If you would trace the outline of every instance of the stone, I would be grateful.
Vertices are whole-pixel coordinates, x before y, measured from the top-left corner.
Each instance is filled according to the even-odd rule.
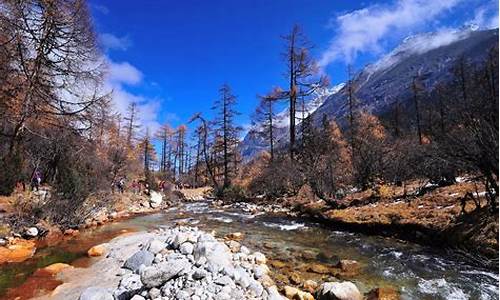
[[[302,282],[302,278],[301,277],[298,273],[294,272],[289,275],[290,282],[294,284],[294,285],[298,285]]]
[[[400,293],[396,289],[389,287],[381,287],[371,290],[367,295],[367,300],[399,300],[400,298]]]
[[[53,275],[57,274],[63,270],[69,268],[73,268],[71,265],[63,263],[54,263],[42,269],[45,271]]]
[[[35,252],[36,248],[36,243],[32,240],[28,240],[17,238],[11,238],[9,242],[6,247],[0,247],[0,264],[7,262],[21,262],[33,256]]]
[[[261,278],[269,272],[269,270],[266,265],[258,265],[260,266],[255,266],[253,270],[254,275],[256,279],[260,279]]]
[[[314,296],[311,293],[300,291],[292,298],[295,300],[314,300]]]
[[[311,272],[319,274],[329,274],[330,272],[330,268],[326,266],[321,264],[314,263],[309,266],[308,270]]]
[[[339,266],[340,266],[342,272],[346,274],[344,275],[348,275],[353,276],[359,274],[360,268],[359,264],[357,261],[353,260],[340,260]]]
[[[314,293],[318,286],[318,283],[316,281],[312,280],[306,280],[303,284],[303,289],[311,293]]]
[[[156,254],[158,253],[167,247],[166,243],[163,242],[157,239],[153,239],[149,244],[148,249],[148,251],[154,254]]]
[[[284,292],[285,296],[289,299],[293,299],[293,297],[300,291],[297,288],[289,286],[285,286],[284,288]]]
[[[279,293],[276,286],[274,284],[273,286],[267,287],[266,292],[267,290],[268,296],[268,300],[280,300],[287,299],[285,298],[279,294]]]
[[[226,265],[227,266],[231,265],[232,259],[231,254],[228,248],[225,244],[215,241],[200,241],[194,248],[193,254],[196,260],[200,259],[200,257],[205,257],[208,265],[211,265],[219,269],[223,269]]]
[[[161,204],[163,201],[163,196],[159,193],[155,191],[151,191],[149,203],[152,208],[158,208]]]
[[[110,291],[108,291],[108,289],[97,287],[90,287],[85,289],[82,293],[79,298],[79,300],[114,300],[114,298]]]
[[[146,300],[143,296],[139,295],[135,295],[129,300]]]
[[[253,292],[256,297],[260,297],[262,294],[264,290],[263,286],[258,282],[256,281],[252,281],[248,287],[248,289],[252,292]]]
[[[179,249],[181,253],[185,255],[189,255],[193,253],[194,249],[194,247],[192,243],[188,242],[184,242],[180,247]]]
[[[266,257],[265,256],[265,255],[260,252],[256,252],[254,253],[255,263],[258,264],[265,264],[267,261]]]
[[[178,232],[173,239],[172,243],[171,244],[174,249],[178,249],[180,246],[182,244],[187,241],[189,237],[188,234],[187,234],[183,232]]]
[[[277,260],[272,260],[271,259],[270,264],[272,267],[280,269],[285,267],[287,264],[285,262]]]
[[[251,254],[250,253],[250,250],[245,246],[241,246],[239,252],[240,250],[240,253],[247,255]]]
[[[191,267],[191,265],[187,259],[177,259],[172,261],[164,262],[152,266],[146,267],[141,273],[141,280],[146,287],[157,287],[168,281],[172,278],[178,275],[187,269]]]
[[[154,254],[148,251],[144,250],[140,250],[134,254],[129,258],[125,261],[124,267],[133,271],[133,272],[137,272],[139,269],[141,265],[147,266],[151,265],[154,259]]]
[[[351,282],[346,281],[344,282],[328,282],[321,284],[319,288],[316,293],[316,299],[319,300],[362,300],[363,298],[357,287]]]
[[[26,230],[25,235],[32,238],[38,236],[39,233],[38,228],[34,227],[31,227]]]
[[[105,246],[101,244],[102,245],[98,245],[94,246],[87,251],[87,255],[90,257],[96,257],[101,256],[104,254],[106,250]]]
[[[207,272],[206,271],[201,269],[198,269],[194,271],[192,275],[193,279],[198,280],[205,278],[207,276]]]
[[[161,297],[161,292],[160,290],[156,288],[153,288],[149,290],[148,295],[151,299],[155,299]]]
[[[8,242],[7,241],[6,239],[0,238],[0,246],[6,246]]]
[[[80,232],[78,231],[80,230],[74,229],[66,229],[63,234],[67,236],[71,236],[74,237],[78,236]]]
[[[227,242],[227,245],[231,251],[231,252],[236,253],[240,251],[241,246],[239,242],[232,240],[231,240]]]
[[[225,236],[225,239],[230,240],[240,241],[244,238],[244,234],[240,232],[233,232],[235,233],[230,233]]]
[[[128,291],[133,291],[140,290],[143,286],[143,284],[141,280],[141,276],[137,274],[128,274],[124,276],[120,282],[120,287],[122,287]]]

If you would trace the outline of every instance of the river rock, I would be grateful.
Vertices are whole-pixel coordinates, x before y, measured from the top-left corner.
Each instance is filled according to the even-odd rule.
[[[163,242],[157,239],[153,239],[149,244],[148,251],[154,254],[156,254],[158,253],[167,247],[166,243]]]
[[[314,292],[317,288],[318,287],[318,283],[316,281],[312,280],[306,280],[303,284],[303,288],[307,291],[311,293],[315,293]]]
[[[357,287],[351,282],[346,281],[344,282],[328,282],[321,284],[321,285],[316,293],[316,299],[319,300],[362,300],[363,298]]]
[[[233,232],[235,233],[230,233],[225,236],[225,239],[230,240],[240,241],[244,238],[244,234],[240,232]]]
[[[388,287],[381,287],[371,290],[367,295],[367,300],[398,300],[400,299],[400,295],[398,291],[396,289]]]
[[[38,236],[39,232],[38,228],[35,227],[31,227],[26,230],[25,235],[32,238]]]
[[[360,267],[358,262],[354,260],[340,260],[339,266],[344,274],[344,275],[348,275],[353,276],[358,274],[360,270]]]
[[[241,245],[239,242],[232,240],[231,240],[226,243],[229,248],[232,251],[230,252],[236,253],[240,251]]]
[[[284,289],[284,293],[287,298],[292,299],[297,294],[299,290],[297,288],[289,286],[285,286]]]
[[[191,265],[187,259],[177,259],[167,262],[163,262],[153,266],[146,267],[141,273],[141,280],[146,287],[157,287],[191,267]]]
[[[267,261],[266,257],[265,256],[265,255],[260,252],[256,252],[253,254],[255,261],[255,263],[258,264],[265,264]]]
[[[180,247],[179,249],[181,253],[185,255],[189,255],[193,253],[194,247],[192,243],[188,242],[184,242]]]
[[[195,228],[181,226],[175,228],[167,229],[161,228],[154,239],[165,240],[166,247],[157,254],[155,259],[147,266],[141,263],[137,273],[128,274],[128,278],[122,280],[119,287],[113,292],[117,300],[130,299],[135,295],[139,295],[147,299],[196,299],[283,299],[277,292],[271,296],[267,287],[275,284],[267,274],[269,270],[265,263],[265,256],[261,253],[247,255],[240,252],[232,253],[225,243],[229,241],[219,241],[210,234],[205,233]],[[152,243],[144,245],[139,252],[151,252],[143,249],[149,249]],[[251,255],[254,259],[247,259]],[[127,276],[125,273],[118,276]]]
[[[163,196],[159,193],[155,191],[151,191],[151,195],[150,198],[149,203],[152,208],[158,208],[161,204],[163,200]]]
[[[87,255],[90,257],[96,257],[101,256],[104,254],[106,250],[105,246],[101,244],[102,245],[98,245],[94,246],[87,251]]]
[[[330,268],[324,265],[316,263],[314,263],[309,266],[308,270],[311,272],[319,274],[329,274],[330,272]]]
[[[114,298],[110,291],[108,289],[97,287],[90,287],[85,289],[82,293],[79,298],[79,300],[114,300]]]
[[[125,261],[124,267],[136,272],[138,271],[141,265],[147,266],[146,267],[151,265],[154,259],[154,254],[148,251],[144,250],[140,250],[133,255]]]
[[[54,263],[42,269],[45,271],[53,275],[60,273],[62,270],[70,268],[74,268],[72,266],[64,263]]]

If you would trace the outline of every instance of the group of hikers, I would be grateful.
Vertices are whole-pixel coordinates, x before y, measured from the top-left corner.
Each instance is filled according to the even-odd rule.
[[[30,183],[30,187],[31,191],[39,191],[42,181],[42,175],[40,171],[39,171],[37,167],[33,172],[29,181]],[[16,183],[16,190],[21,191],[26,191],[26,184],[24,180],[18,180]]]
[[[134,179],[127,187],[127,179],[124,175],[112,181],[111,185],[111,189],[114,194],[116,191],[121,194],[125,192],[129,188],[133,193],[137,195],[143,193],[149,195],[151,190],[150,186],[146,180],[140,179]],[[39,191],[41,186],[42,180],[42,174],[38,168],[35,168],[31,176],[30,181],[30,187],[31,191]],[[187,187],[181,183],[173,184],[166,180],[162,180],[158,182],[158,187],[160,192],[165,192],[169,191],[173,189],[181,189]],[[26,184],[24,180],[19,180],[16,184],[16,189],[19,191],[26,191]]]

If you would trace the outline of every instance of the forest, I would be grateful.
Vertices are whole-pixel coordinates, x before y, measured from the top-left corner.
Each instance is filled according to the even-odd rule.
[[[142,125],[139,118],[140,103],[132,102],[124,113],[118,113],[113,104],[113,90],[107,90],[103,84],[109,69],[96,33],[88,5],[85,0],[31,1],[4,0],[0,5],[0,196],[16,197],[14,212],[5,222],[15,229],[35,226],[43,220],[63,229],[78,228],[98,208],[107,206],[125,190],[125,194],[138,187],[146,193],[161,191],[166,198],[180,195],[177,191],[210,187],[211,192],[207,197],[226,204],[244,202],[261,206],[286,202],[303,215],[316,216],[313,204],[321,200],[323,213],[377,204],[395,198],[410,203],[437,188],[453,187],[466,175],[474,189],[462,190],[457,198],[450,200],[459,210],[458,217],[469,214],[475,227],[483,217],[495,223],[498,236],[498,158],[499,148],[498,45],[491,48],[480,62],[461,57],[455,61],[447,79],[430,86],[425,84],[427,78],[416,69],[411,81],[405,83],[407,91],[405,99],[390,99],[390,110],[379,114],[368,108],[358,94],[359,74],[348,69],[348,80],[339,92],[343,98],[340,116],[311,114],[304,107],[331,83],[312,55],[312,44],[299,24],[293,26],[285,36],[276,38],[282,43],[282,53],[268,53],[277,56],[281,54],[283,77],[256,98],[251,130],[266,143],[266,149],[253,157],[246,157],[240,152],[244,126],[238,123],[238,91],[231,88],[231,79],[217,87],[219,96],[210,112],[200,111],[177,127],[165,122],[155,131]],[[29,204],[38,190],[48,190],[51,198],[39,205]],[[287,123],[287,132],[279,138],[277,123]],[[287,111],[286,120],[280,119],[283,108]],[[484,255],[498,259],[498,252]],[[346,217],[338,217],[336,222],[344,222]],[[353,195],[364,195],[353,200]]]

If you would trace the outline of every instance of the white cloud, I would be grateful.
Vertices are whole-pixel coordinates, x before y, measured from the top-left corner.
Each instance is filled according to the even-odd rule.
[[[114,62],[108,59],[109,71],[109,80],[116,83],[121,84],[127,84],[132,85],[137,84],[141,82],[143,78],[142,72],[128,62]]]
[[[133,93],[127,90],[126,85],[139,85],[144,82],[142,72],[128,62],[115,62],[108,58],[109,72],[105,82],[105,89],[113,91],[112,96],[114,109],[123,116],[126,116],[127,112],[127,107],[134,102],[138,104],[139,116],[138,114],[139,122],[144,132],[146,128],[152,133],[156,131],[160,126],[158,121],[162,103],[165,102],[161,99],[157,98],[152,98],[139,94]],[[175,114],[167,113],[167,117],[171,119],[175,118]]]
[[[336,35],[331,41],[328,49],[324,52],[320,61],[320,66],[325,66],[336,60],[342,60],[350,63],[357,55],[363,52],[381,53],[383,49],[381,43],[383,39],[390,35],[403,32],[409,32],[417,27],[435,19],[439,15],[451,9],[463,0],[396,0],[396,2],[389,5],[374,5],[348,13],[337,16],[330,24],[337,29]]]
[[[118,50],[125,51],[133,44],[128,36],[119,37],[110,33],[103,33],[99,35],[99,36],[102,46],[107,50]]]
[[[498,12],[499,10],[497,1],[492,1],[485,5],[481,6],[475,10],[473,19],[467,22],[467,24],[473,24],[478,26],[483,29],[493,29],[499,27],[499,16]]]
[[[385,55],[375,63],[367,66],[366,71],[371,73],[387,69],[401,61],[415,54],[421,54],[440,47],[448,45],[456,41],[467,38],[473,30],[477,29],[476,25],[469,28],[454,29],[448,28],[441,28],[435,32],[418,34],[405,39],[399,46],[389,53]]]

